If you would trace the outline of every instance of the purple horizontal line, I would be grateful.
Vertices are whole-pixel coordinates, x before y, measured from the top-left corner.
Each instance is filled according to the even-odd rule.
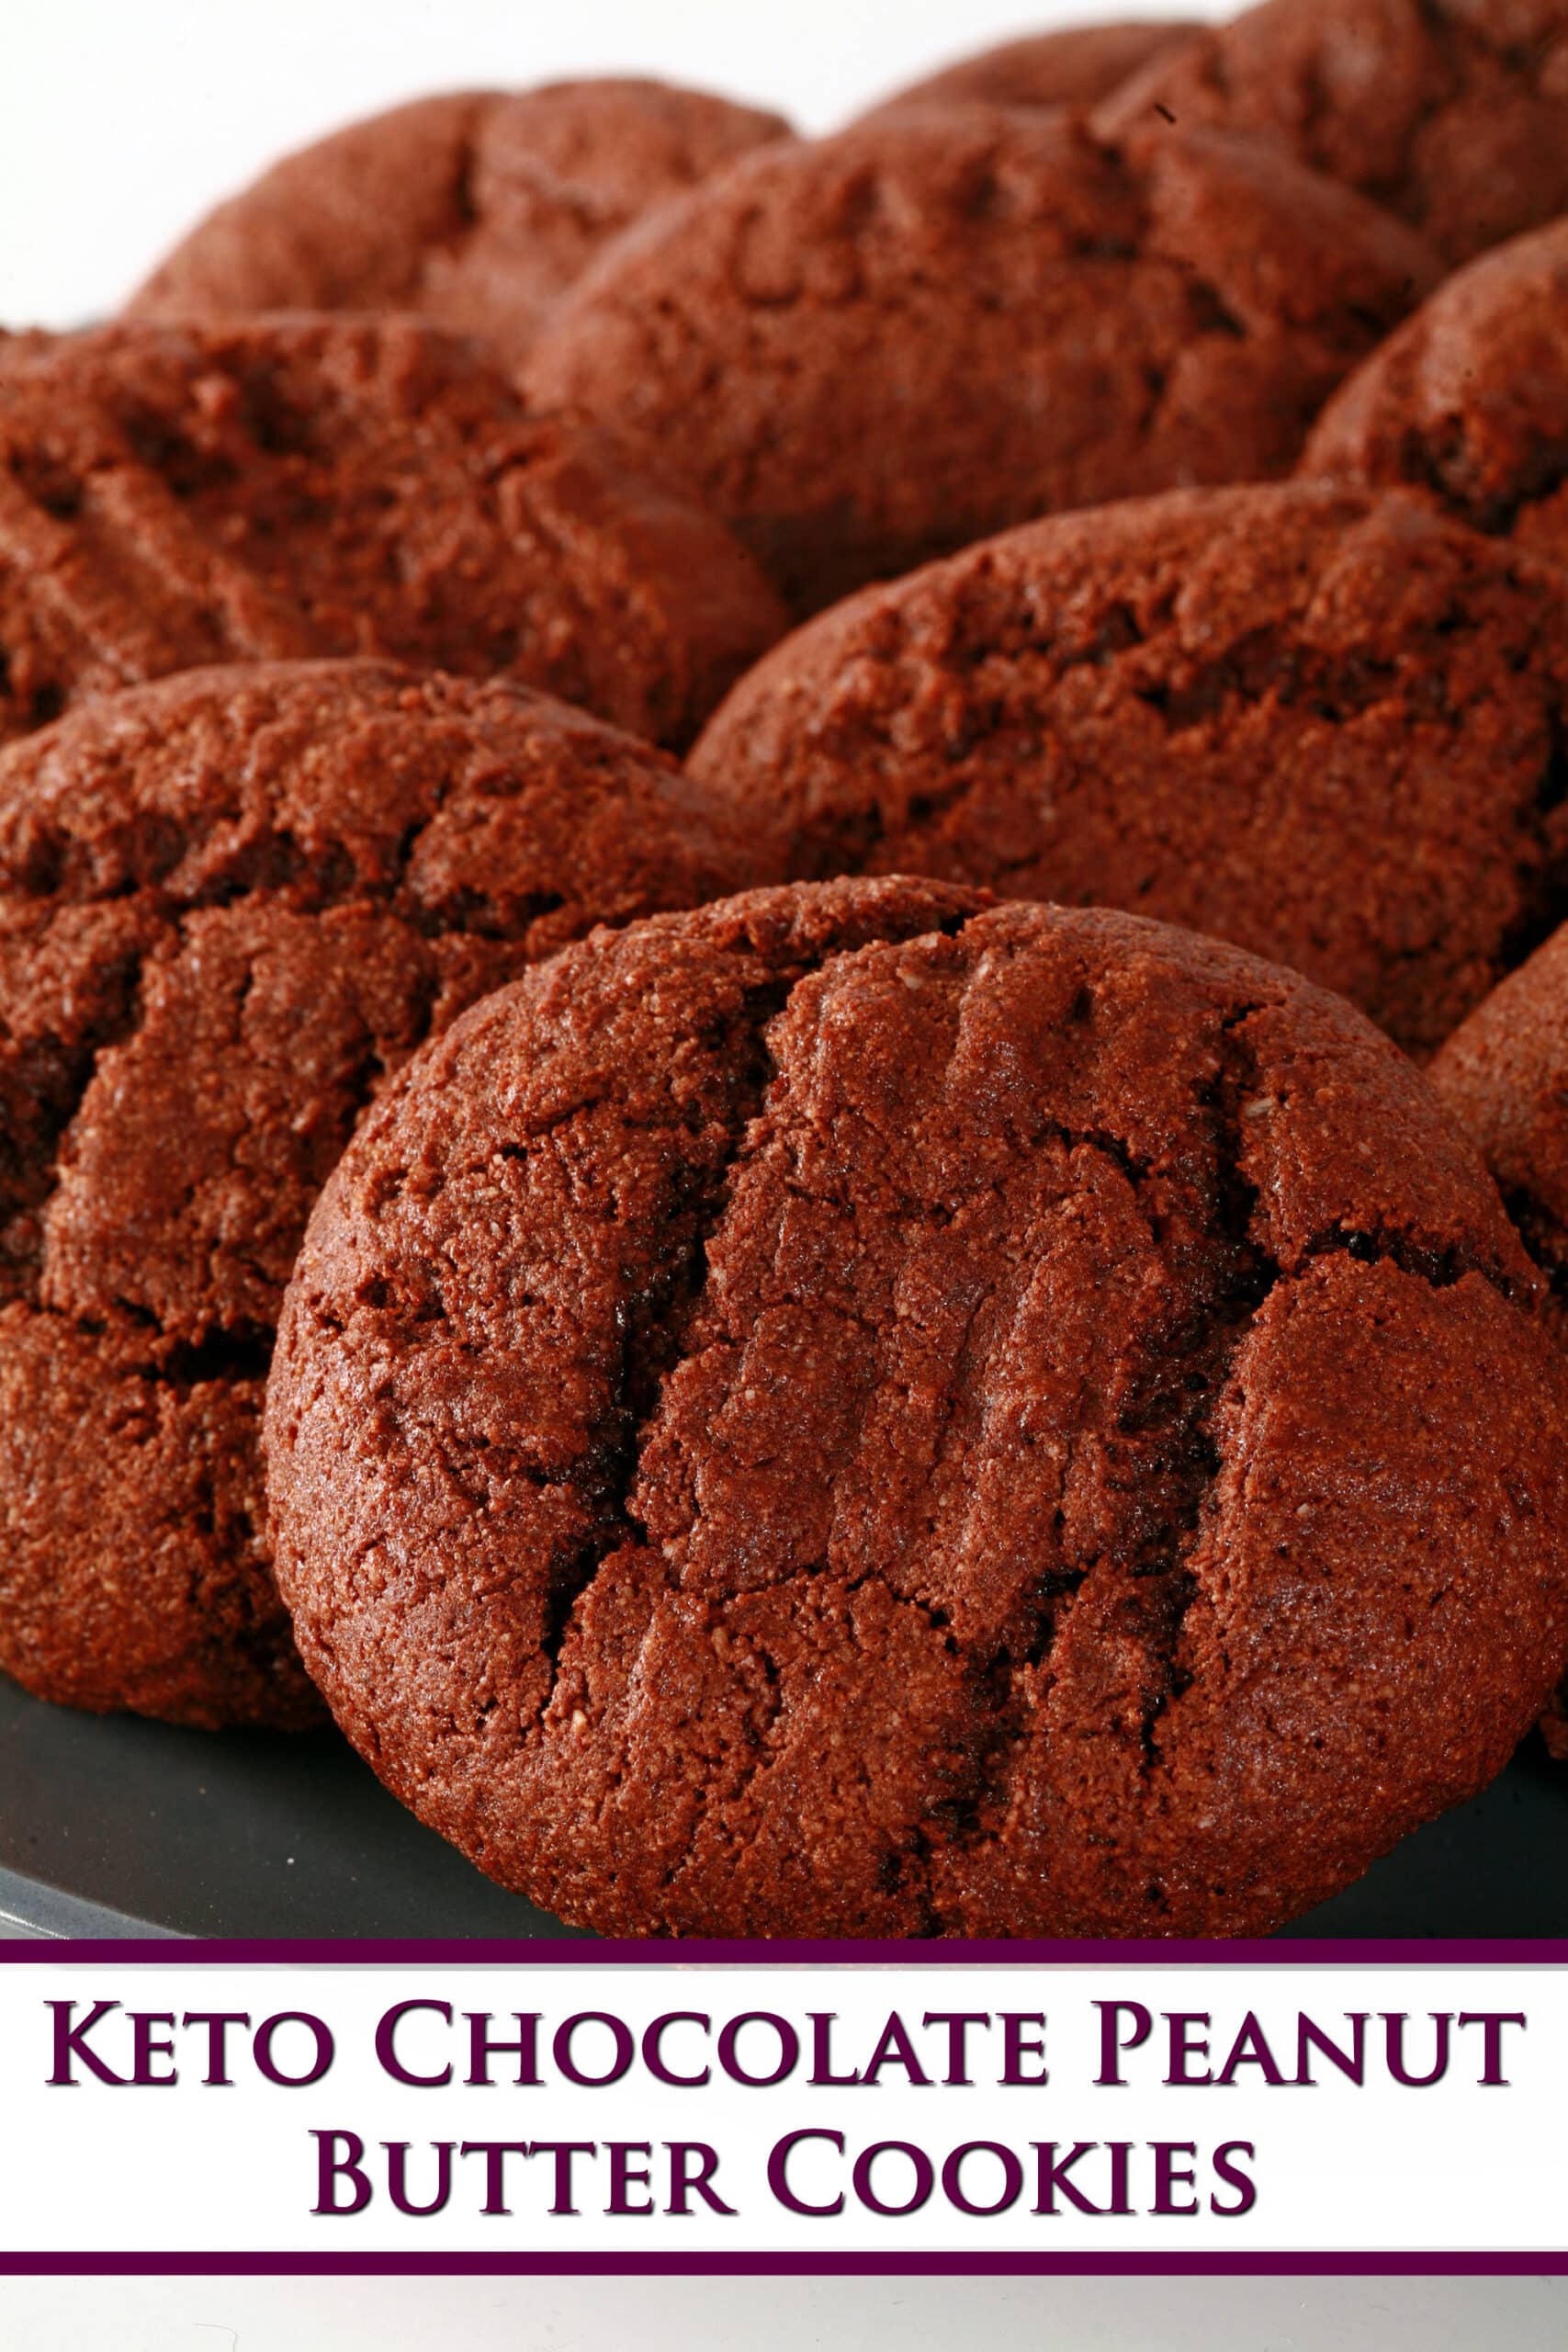
[[[0,1941],[0,1963],[38,1964],[50,1961],[200,1966],[253,1963],[502,1963],[548,1967],[720,1964],[944,1965],[1010,1964],[1022,1966],[1131,1964],[1269,1966],[1374,1964],[1568,1966],[1568,1939],[1430,1939],[1169,1940],[964,1939],[840,1940],[474,1939],[67,1939],[43,1943]]]
[[[96,2252],[89,2254],[0,2254],[0,2276],[1568,2276],[1568,2250],[1495,2253],[1376,2252],[1036,2254],[847,2253],[806,2256],[777,2253],[663,2255],[586,2251],[578,2255],[310,2255]]]

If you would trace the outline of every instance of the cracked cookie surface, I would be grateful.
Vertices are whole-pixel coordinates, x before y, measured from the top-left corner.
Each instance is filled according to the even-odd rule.
[[[266,1410],[276,1569],[304,1655],[345,1731],[396,1793],[494,1875],[572,1920],[615,1932],[726,1935],[1202,1934],[1268,1928],[1343,1884],[1408,1828],[1485,1782],[1541,1706],[1568,1634],[1563,1369],[1533,1309],[1535,1279],[1486,1179],[1410,1064],[1347,1005],[1244,954],[1128,916],[1012,904],[909,878],[796,886],[596,936],[474,1009],[413,1062],[370,1114],[319,1202],[284,1310]]]
[[[1568,567],[1568,221],[1558,221],[1476,261],[1451,277],[1351,376],[1324,411],[1303,454],[1302,472],[1376,486],[1404,484],[1429,493],[1473,527]]]
[[[1568,209],[1568,8],[1562,0],[1268,0],[1136,72],[1099,110],[1097,124],[1111,136],[1155,118],[1191,126],[1208,122],[1265,141],[1320,173],[1349,185],[1419,228],[1451,266]]]
[[[1322,400],[1432,282],[1435,262],[1412,232],[1343,189],[1224,133],[1170,133],[1114,148],[1094,141],[1075,119],[958,106],[893,115],[837,135],[749,156],[608,248],[562,303],[522,372],[531,398],[607,424],[649,472],[693,493],[732,525],[797,614],[1037,514],[1188,482],[1267,477],[1288,471]]]
[[[1008,896],[1114,905],[1234,940],[1349,997],[1416,1054],[1430,1052],[1563,910],[1568,843],[1568,591],[1551,567],[1530,565],[1413,500],[1302,483],[1181,492],[1029,525],[822,615],[778,646],[732,692],[692,752],[691,770],[736,800],[738,817],[784,828],[794,874],[919,872],[986,885]]]
[[[48,721],[86,696],[213,662],[375,653],[471,675],[507,673],[637,733],[679,743],[784,624],[754,564],[717,521],[639,476],[601,435],[529,414],[476,345],[416,322],[298,316],[265,321],[108,326],[0,366],[0,741]]]
[[[186,1722],[303,1720],[317,1710],[266,1569],[257,1424],[276,1315],[311,1203],[364,1107],[402,1059],[455,1012],[595,923],[696,902],[758,876],[757,850],[728,834],[702,793],[655,750],[509,683],[432,678],[385,662],[215,667],[100,701],[0,756],[0,1664],[38,1693],[96,1710],[120,1706]]]
[[[355,124],[285,159],[197,225],[131,300],[130,315],[171,317],[294,309],[405,310],[484,338],[506,362],[520,359],[549,310],[603,245],[651,206],[682,193],[749,148],[790,135],[781,117],[705,93],[646,80],[607,78],[553,85],[528,91],[455,93],[415,101]]]

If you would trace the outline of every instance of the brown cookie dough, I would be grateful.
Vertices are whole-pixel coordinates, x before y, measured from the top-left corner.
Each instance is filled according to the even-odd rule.
[[[1256,137],[1397,212],[1426,235],[1451,266],[1568,209],[1568,6],[1563,0],[1267,0],[1199,39],[1151,62],[1102,105],[1097,125],[1111,137],[1155,119],[1189,126],[1209,123]]]
[[[202,220],[131,300],[130,314],[164,317],[295,309],[405,310],[485,337],[508,362],[520,358],[549,310],[603,245],[648,209],[686,190],[748,149],[790,135],[782,118],[708,94],[643,79],[569,82],[526,91],[452,93],[414,101],[354,124],[284,160]]]
[[[1522,547],[1568,565],[1568,220],[1488,254],[1450,279],[1347,381],[1319,419],[1302,460],[1303,471],[1374,484],[1409,483],[1431,492],[1480,530],[1508,537]]]
[[[1563,907],[1568,850],[1562,763],[1568,735],[1568,583],[1406,498],[1290,483],[1172,493],[1029,525],[824,614],[779,646],[732,691],[693,752],[692,772],[734,800],[741,820],[784,826],[792,873],[916,872],[987,884],[1006,896],[1115,905],[1230,939],[1344,993],[1416,1054],[1433,1049]]]
[[[955,888],[903,879],[793,887],[596,936],[474,1009],[408,1068],[363,1125],[319,1202],[286,1304],[267,1401],[268,1477],[278,1577],[306,1658],[346,1732],[400,1797],[492,1874],[570,1919],[615,1932],[728,1935],[1190,1935],[1263,1930],[1330,1894],[1416,1823],[1483,1785],[1540,1710],[1568,1641],[1568,1372],[1530,1306],[1536,1280],[1486,1177],[1412,1065],[1344,1002],[1224,945],[1116,913],[985,902]]]
[[[609,424],[639,461],[727,517],[798,614],[1036,514],[1191,481],[1269,476],[1288,470],[1322,399],[1429,283],[1432,266],[1419,240],[1364,202],[1255,146],[1213,133],[1170,134],[1117,150],[1094,142],[1073,119],[955,106],[888,118],[819,141],[748,157],[610,248],[559,307],[524,374],[533,396]]]
[[[878,118],[897,107],[971,100],[1021,107],[1088,107],[1109,96],[1155,58],[1176,50],[1203,29],[1200,24],[1171,19],[1144,19],[1062,28],[1007,42],[964,59],[899,91],[874,111]]]
[[[297,1722],[317,1710],[266,1570],[256,1427],[276,1310],[311,1202],[365,1105],[410,1050],[466,1004],[600,921],[694,903],[759,872],[694,787],[659,752],[513,684],[431,677],[373,661],[209,669],[104,699],[0,755],[0,1664],[37,1693],[95,1710],[125,1707],[186,1723]]]
[[[474,345],[412,321],[300,317],[194,326],[123,325],[65,340],[52,352],[0,367],[0,741],[47,721],[85,696],[215,662],[378,653],[468,674],[506,673],[637,732],[679,743],[784,624],[766,584],[722,524],[637,475],[600,435],[529,414]]]

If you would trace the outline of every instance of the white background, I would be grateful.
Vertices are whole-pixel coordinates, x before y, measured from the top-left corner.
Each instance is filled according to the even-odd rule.
[[[955,2280],[840,2279],[264,2280],[229,2279],[0,2280],[0,2337],[9,2352],[1562,2352],[1563,2285],[1562,2280],[1388,2278]]]
[[[353,117],[438,87],[514,86],[580,73],[634,72],[697,83],[785,111],[804,129],[824,129],[913,75],[1005,35],[1097,17],[1223,14],[1210,0],[788,0],[788,5],[751,6],[739,0],[0,0],[0,322],[73,325],[112,311],[198,213],[281,153]]]
[[[909,1962],[900,1967],[658,1966],[226,1968],[72,1962],[63,1951],[0,1969],[0,2107],[6,2123],[0,2244],[22,2249],[436,2254],[751,2253],[1045,2252],[1568,2251],[1568,2149],[1562,2133],[1562,2085],[1568,2080],[1568,1971],[1499,1967],[957,1965]],[[913,2087],[894,2069],[873,2089],[813,2089],[805,2075],[771,2089],[743,2087],[719,2075],[703,2090],[661,2089],[639,2072],[601,2091],[507,2086],[503,2062],[493,2087],[427,2089],[400,2088],[375,2064],[374,2024],[395,2001],[446,1997],[457,2011],[615,2011],[634,2028],[665,2009],[742,2010],[837,2011],[839,2047],[868,2057],[890,2007],[917,2024],[925,2009],[1045,2009],[1051,2081],[1042,2088],[998,2087],[995,2035],[975,2043],[974,2088]],[[1215,2059],[1250,2006],[1289,2072],[1298,2006],[1332,2031],[1342,2011],[1525,2010],[1531,2023],[1504,2043],[1510,2088],[1478,2087],[1474,2032],[1459,2041],[1449,2079],[1427,2090],[1395,2087],[1374,2067],[1359,2089],[1320,2063],[1316,2088],[1259,2088],[1253,2068],[1229,2088],[1168,2088],[1159,2036],[1127,2062],[1125,2088],[1098,2090],[1097,1998],[1213,2013]],[[362,2214],[316,2219],[316,2131],[347,2131],[376,2152],[382,2140],[411,2141],[410,2196],[430,2195],[433,2140],[702,2140],[722,2152],[717,2185],[739,2217],[696,2209],[682,2221],[605,2215],[603,2159],[583,2173],[576,2217],[551,2217],[548,2161],[519,2161],[511,2174],[511,2218],[482,2217],[483,2160],[456,2163],[452,2203],[426,2220],[400,2216],[383,2191]],[[324,2082],[294,2091],[270,2086],[243,2063],[231,2089],[203,2088],[205,2037],[190,2044],[175,2088],[50,2087],[49,1997],[156,2009],[313,2010],[333,2024],[339,2055]],[[885,2138],[918,2142],[938,2157],[967,2140],[992,2139],[1017,2148],[1032,2184],[1010,2212],[971,2220],[937,2195],[919,2214],[884,2220],[850,2198],[835,2220],[797,2219],[768,2195],[766,2153],[786,2132],[807,2126],[843,2131],[852,2153]],[[1258,2203],[1246,2216],[1033,2215],[1032,2140],[1255,2142]],[[433,2019],[418,2018],[399,2043],[405,2065],[432,2074],[465,2045]],[[814,2146],[791,2177],[802,2196],[825,2201],[849,2180],[849,2163]],[[668,2063],[694,2072],[688,2044],[675,2041]],[[904,2159],[895,2157],[880,2193],[893,2200]]]

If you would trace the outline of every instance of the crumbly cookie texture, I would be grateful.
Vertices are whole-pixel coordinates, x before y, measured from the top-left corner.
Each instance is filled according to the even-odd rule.
[[[1108,136],[1155,119],[1219,126],[1259,139],[1393,210],[1427,237],[1451,267],[1568,209],[1568,9],[1562,0],[1268,0],[1179,48],[1154,59],[1101,105],[1096,121]]]
[[[186,325],[123,324],[62,340],[51,351],[0,365],[0,741],[48,721],[88,695],[212,662],[376,652],[468,674],[508,673],[638,733],[678,743],[688,739],[728,684],[783,628],[784,617],[756,568],[720,522],[639,475],[600,435],[529,414],[478,346],[412,320],[299,317]]]
[[[1037,514],[1185,483],[1275,476],[1290,470],[1323,399],[1434,281],[1435,259],[1404,224],[1268,151],[1217,132],[1166,130],[1113,147],[1093,141],[1076,119],[953,105],[886,117],[823,141],[760,152],[611,246],[562,302],[522,374],[533,400],[595,418],[614,430],[640,464],[726,516],[798,615]]]
[[[682,193],[750,148],[790,136],[783,118],[709,94],[647,79],[601,78],[522,90],[455,93],[417,100],[353,124],[287,158],[201,221],[161,265],[128,305],[130,315],[164,318],[294,309],[408,311],[484,338],[508,364],[520,359],[552,306],[603,246],[651,207]]]
[[[1349,378],[1323,413],[1303,455],[1303,472],[1377,485],[1407,484],[1431,494],[1475,527],[1568,566],[1568,221],[1560,221],[1484,256],[1454,275]]]
[[[1484,1784],[1541,1708],[1568,1642],[1564,1365],[1531,1306],[1536,1280],[1485,1176],[1411,1064],[1345,1003],[1236,950],[1120,914],[984,902],[956,888],[897,878],[793,887],[595,936],[474,1009],[411,1065],[366,1121],[319,1202],[287,1301],[266,1409],[276,1571],[306,1658],[345,1731],[400,1796],[495,1876],[570,1918],[613,1932],[731,1935],[1187,1935],[1263,1930],[1328,1894],[1425,1817]]]
[[[1568,741],[1568,582],[1404,496],[1302,482],[1169,493],[1031,524],[827,612],[784,641],[737,685],[694,749],[690,766],[750,822],[784,825],[794,874],[918,872],[987,885],[1008,897],[1114,905],[1231,939],[1347,995],[1418,1056],[1431,1052],[1564,908],[1563,746]]]
[[[431,678],[387,663],[348,662],[203,670],[99,701],[0,756],[0,1664],[39,1694],[94,1710],[124,1707],[186,1723],[298,1722],[318,1712],[267,1569],[257,1425],[276,1316],[311,1203],[363,1110],[414,1046],[470,1002],[599,922],[695,903],[768,870],[670,762],[649,747],[509,683]]]

